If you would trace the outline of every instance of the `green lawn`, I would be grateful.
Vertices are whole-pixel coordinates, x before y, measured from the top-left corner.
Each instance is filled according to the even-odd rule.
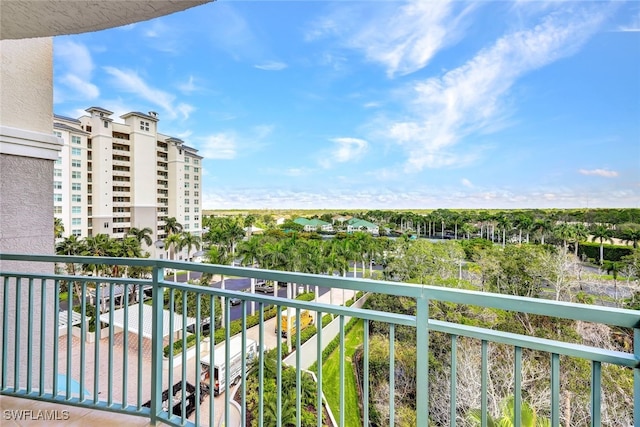
[[[359,321],[345,336],[345,426],[348,427],[361,427],[362,425],[358,404],[358,396],[355,378],[351,361],[353,355],[356,348],[362,343],[363,335],[363,322]],[[336,420],[339,424],[340,416],[340,350],[338,346],[334,352],[323,362],[323,390],[329,405]]]

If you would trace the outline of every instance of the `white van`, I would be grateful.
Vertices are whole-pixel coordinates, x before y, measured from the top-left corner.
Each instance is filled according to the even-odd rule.
[[[207,355],[201,358],[200,362],[203,369],[203,381],[208,381],[212,371],[214,378],[214,395],[217,395],[225,391],[227,384],[225,380],[225,372],[226,342],[216,346],[214,353],[213,370],[210,369],[211,365],[211,354]],[[242,336],[238,335],[231,338],[228,343],[230,351],[230,362],[229,366],[230,376],[230,384],[234,384],[241,379],[242,371]],[[247,370],[252,361],[258,356],[256,341],[248,338],[246,340],[246,353],[245,358]]]

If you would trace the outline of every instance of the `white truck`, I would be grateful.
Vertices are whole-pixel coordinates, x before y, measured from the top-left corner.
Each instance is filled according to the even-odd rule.
[[[202,381],[208,382],[211,374],[213,374],[214,395],[218,395],[226,390],[227,383],[225,380],[226,362],[225,364],[227,341],[216,346],[214,352],[213,369],[211,369],[211,354],[207,354],[200,359],[203,375]],[[230,353],[229,360],[230,384],[234,384],[241,379],[242,373],[242,336],[238,335],[231,338],[228,342]],[[257,344],[255,340],[246,338],[246,352],[245,357],[247,370],[252,361],[258,356],[257,348]]]

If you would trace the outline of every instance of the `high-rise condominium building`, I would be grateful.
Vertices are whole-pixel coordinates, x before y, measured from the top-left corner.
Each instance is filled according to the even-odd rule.
[[[62,220],[66,236],[73,235],[80,237],[94,236],[103,233],[115,238],[124,238],[131,228],[152,228],[154,242],[162,241],[166,236],[164,229],[166,217],[174,217],[183,226],[183,230],[201,236],[201,213],[202,157],[197,154],[197,150],[186,145],[182,140],[159,133],[157,127],[159,119],[157,113],[130,112],[121,116],[122,122],[115,122],[110,111],[97,107],[91,107],[86,110],[89,114],[76,119],[54,115],[53,132],[65,142],[60,155],[54,166],[54,215]],[[156,257],[161,258],[166,253],[153,245],[148,248],[142,247]]]

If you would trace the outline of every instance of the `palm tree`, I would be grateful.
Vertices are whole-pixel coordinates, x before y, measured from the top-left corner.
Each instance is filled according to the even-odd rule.
[[[583,241],[587,239],[589,234],[588,230],[585,225],[581,223],[573,224],[572,242],[575,244],[574,251],[575,256],[578,257],[578,250],[579,242]]]
[[[497,220],[499,226],[502,230],[502,247],[505,247],[506,241],[506,236],[507,230],[511,230],[513,227],[511,220],[505,215],[501,215]]]
[[[461,232],[465,235],[467,240],[470,238],[470,234],[474,232],[476,229],[476,228],[473,224],[466,222],[461,225]]]
[[[141,229],[134,227],[129,230],[128,235],[134,237],[141,245],[143,241],[147,246],[151,246],[153,242],[152,238],[153,232],[151,228],[147,227]]]
[[[56,217],[55,219],[54,217],[54,239],[58,240],[56,239],[62,238],[65,230],[64,225],[62,221],[62,219]]]
[[[567,251],[567,241],[571,240],[573,237],[574,228],[569,224],[564,222],[557,225],[554,229],[554,233],[557,237],[563,241],[563,248]]]
[[[614,300],[617,307],[619,305],[618,301],[618,297],[617,282],[618,275],[625,265],[621,262],[611,261],[605,261],[602,268],[608,273],[612,275],[614,280]]]
[[[528,215],[523,213],[516,217],[515,222],[516,227],[519,231],[519,243],[522,244],[522,237],[523,231],[526,232],[526,242],[529,243],[529,232],[533,224],[533,219]]]
[[[594,241],[598,240],[600,243],[600,258],[599,262],[602,266],[604,260],[603,257],[603,249],[604,241],[609,241],[607,242],[613,243],[611,236],[611,230],[603,225],[598,225],[591,230],[592,237],[591,240]]]
[[[76,255],[80,254],[84,252],[84,248],[82,240],[78,240],[76,235],[72,235],[59,242],[56,246],[56,255]],[[67,263],[67,272],[73,274],[71,275],[76,275],[75,263]],[[77,295],[80,299],[81,294],[78,282],[74,282],[74,287]]]
[[[180,244],[181,238],[179,234],[169,234],[165,241],[165,246],[169,252],[170,259],[175,260],[175,250],[178,246]],[[174,281],[177,281],[177,272],[174,268]]]
[[[622,230],[622,234],[623,240],[627,241],[632,243],[634,249],[638,247],[638,241],[640,241],[640,224],[628,224],[624,224],[621,226]]]
[[[533,226],[533,230],[539,232],[541,236],[541,244],[544,245],[545,243],[545,235],[553,229],[553,222],[547,218],[535,220]]]
[[[167,217],[165,220],[164,230],[168,236],[174,234],[179,233],[183,230],[183,226],[179,223],[175,217]]]
[[[200,244],[201,240],[200,237],[193,234],[189,232],[182,232],[180,240],[178,244],[178,249],[181,250],[186,247],[187,251],[187,260],[191,260],[191,250],[194,246],[198,251],[202,245]],[[190,270],[187,270],[187,283],[190,279]]]
[[[229,259],[229,255],[224,247],[215,246],[211,246],[206,253],[204,258],[206,263],[222,265],[227,264]],[[225,280],[224,275],[221,275],[221,289],[225,290]],[[221,304],[221,308],[224,309],[225,305],[225,297],[220,297]],[[225,317],[223,314],[221,317],[221,327],[225,327]]]

